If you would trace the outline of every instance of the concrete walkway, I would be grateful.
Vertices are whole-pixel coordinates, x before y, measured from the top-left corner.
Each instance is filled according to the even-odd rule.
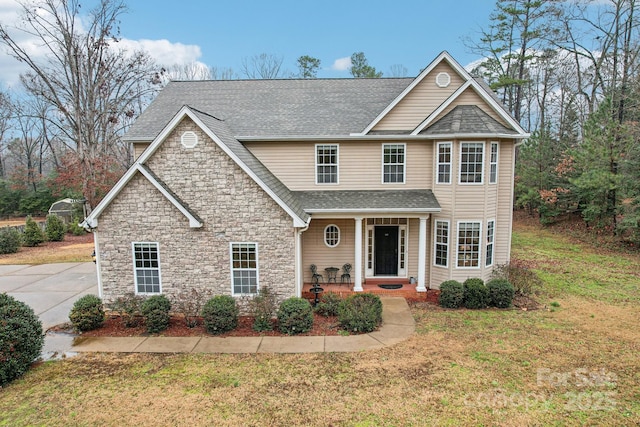
[[[368,334],[345,336],[325,336],[249,337],[229,337],[225,338],[209,336],[197,337],[89,337],[76,339],[71,351],[78,352],[165,353],[304,353],[327,352],[354,352],[380,348],[398,343],[406,339],[414,333],[415,323],[405,299],[400,297],[383,297],[383,324],[379,330]]]

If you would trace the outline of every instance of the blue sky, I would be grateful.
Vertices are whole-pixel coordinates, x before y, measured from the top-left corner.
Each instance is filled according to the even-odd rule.
[[[406,66],[408,76],[415,76],[443,50],[447,50],[464,66],[478,59],[478,55],[470,53],[463,43],[463,38],[477,38],[481,28],[488,28],[490,14],[496,5],[493,0],[244,0],[125,0],[130,11],[121,17],[121,45],[130,50],[144,48],[158,63],[169,66],[173,63],[184,64],[198,62],[207,66],[233,69],[241,78],[242,59],[265,53],[283,57],[283,67],[290,75],[298,72],[296,62],[299,56],[308,54],[323,61],[317,77],[350,77],[347,67],[352,53],[363,51],[370,64],[388,76],[392,65]],[[18,75],[25,70],[24,65],[0,53],[0,87],[18,87]],[[0,21],[7,24],[17,22],[18,5],[15,0],[0,0]],[[44,54],[26,34],[18,36],[36,54]],[[83,0],[83,9],[88,11],[97,0]]]
[[[486,28],[495,5],[494,0],[399,0],[393,1],[365,0],[227,0],[187,0],[180,3],[164,0],[147,1],[129,0],[130,13],[124,16],[121,29],[124,37],[135,40],[147,39],[154,40],[165,39],[171,43],[199,47],[201,55],[197,60],[210,66],[225,67],[239,71],[242,59],[263,53],[273,54],[284,57],[283,67],[296,73],[296,59],[303,54],[322,59],[322,68],[318,77],[349,77],[348,71],[332,69],[336,60],[348,57],[354,52],[363,51],[370,64],[387,75],[391,65],[400,64],[406,67],[410,76],[414,76],[443,50],[448,50],[463,66],[479,58],[469,52],[461,40],[465,37],[476,37],[480,28]]]

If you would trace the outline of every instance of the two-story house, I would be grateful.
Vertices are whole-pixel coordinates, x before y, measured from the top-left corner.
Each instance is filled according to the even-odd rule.
[[[169,83],[129,130],[126,138],[135,146],[136,162],[83,223],[94,231],[100,294],[107,302],[132,290],[139,294],[165,293],[170,296],[190,287],[237,296],[255,294],[260,287],[268,286],[282,298],[301,295],[304,283],[312,282],[311,263],[324,275],[326,267],[352,265],[350,288],[360,292],[367,281],[390,279],[402,283],[415,283],[416,291],[424,291],[450,279],[489,278],[494,266],[508,262],[510,254],[515,146],[528,136],[483,82],[473,78],[445,51],[415,78],[177,81]]]

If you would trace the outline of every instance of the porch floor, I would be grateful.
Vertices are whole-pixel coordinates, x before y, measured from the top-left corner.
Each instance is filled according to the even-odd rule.
[[[437,303],[439,291],[430,289],[425,292],[416,292],[417,284],[406,283],[406,280],[374,279],[368,279],[363,286],[363,292],[373,293],[382,296],[390,296],[403,297],[408,300],[427,301]],[[323,294],[328,292],[337,294],[342,297],[346,297],[357,292],[353,292],[353,284],[348,284],[320,283],[319,285],[323,290]],[[308,299],[314,299],[314,294],[309,290],[314,286],[310,283],[305,283],[303,287],[302,297]],[[377,285],[385,283],[402,284],[401,288],[391,290],[381,288]]]

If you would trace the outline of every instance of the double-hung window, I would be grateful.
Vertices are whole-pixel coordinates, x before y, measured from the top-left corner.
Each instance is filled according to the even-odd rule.
[[[435,248],[434,252],[435,256],[434,262],[436,266],[447,267],[448,265],[449,234],[449,221],[437,220],[435,223],[435,231],[436,235],[435,242]]]
[[[405,152],[406,148],[405,144],[383,144],[383,183],[405,183]]]
[[[134,271],[136,294],[157,294],[161,293],[160,267],[159,252],[159,245],[155,242],[134,242],[132,245],[133,249]]]
[[[497,183],[498,171],[498,149],[499,147],[497,142],[492,142],[490,146],[490,163],[489,184],[493,184]]]
[[[318,144],[316,147],[316,184],[338,184],[338,145],[324,145]]]
[[[232,288],[234,295],[252,294],[256,294],[258,290],[258,247],[257,243],[231,243],[231,266]]]
[[[460,183],[483,183],[484,143],[480,142],[461,142],[460,163]]]
[[[438,155],[437,156],[437,184],[447,184],[451,183],[451,166],[452,146],[452,142],[441,142],[437,144]]]
[[[480,246],[481,222],[458,222],[457,257],[457,267],[480,267]]]
[[[485,266],[489,266],[493,264],[494,245],[495,237],[495,220],[491,220],[487,222],[487,238],[486,251]]]

